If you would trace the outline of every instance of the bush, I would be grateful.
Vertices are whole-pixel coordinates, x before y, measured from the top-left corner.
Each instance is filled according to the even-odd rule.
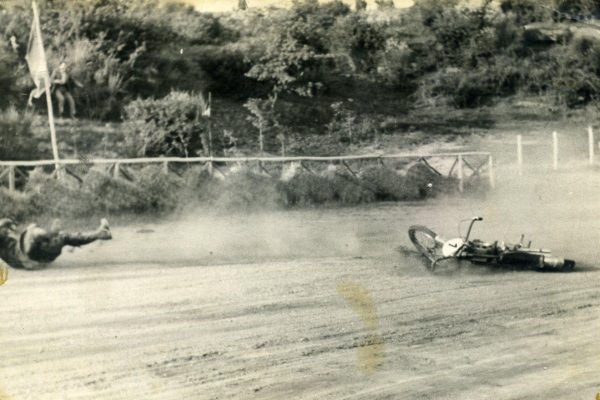
[[[37,148],[38,142],[32,132],[33,116],[28,113],[20,113],[12,106],[4,111],[0,111],[0,159],[5,160],[27,160],[36,158]]]
[[[287,204],[295,206],[300,206],[322,204],[328,203],[333,201],[335,197],[335,191],[330,182],[326,177],[315,175],[305,171],[300,171],[289,180],[281,184],[287,200]]]
[[[157,190],[148,186],[144,187],[121,178],[114,178],[105,172],[92,168],[83,178],[82,183],[67,176],[59,181],[39,168],[31,172],[25,191],[31,193],[33,203],[40,213],[56,216],[69,217],[81,217],[95,215],[100,215],[155,212],[164,210],[164,205],[156,202],[155,197],[150,194]]]
[[[157,211],[152,204],[153,199],[146,190],[138,185],[125,179],[115,178],[101,170],[91,169],[84,178],[81,190],[87,196],[92,196],[87,199],[87,213],[97,212],[102,214],[121,213],[140,213]]]
[[[9,45],[5,42],[0,40],[0,93],[3,93],[0,97],[0,111],[6,108],[10,105],[16,105],[19,93],[17,84],[19,68],[18,61],[18,55],[13,51],[8,49]]]
[[[334,195],[332,200],[344,204],[354,204],[369,203],[375,201],[375,193],[369,184],[362,181],[347,170],[339,167],[335,167],[329,169],[326,173],[325,177],[329,180],[329,184],[333,190]]]
[[[419,192],[417,183],[413,180],[403,176],[397,172],[386,167],[378,166],[371,166],[360,172],[360,177],[364,184],[369,186],[375,195],[376,200],[383,201],[415,200],[421,196]]]
[[[86,216],[94,212],[94,194],[84,192],[77,181],[67,178],[59,181],[50,174],[46,174],[41,168],[37,168],[30,173],[25,189],[26,193],[31,193],[33,203],[40,214],[44,214],[56,217],[62,216],[73,217]]]
[[[182,92],[173,92],[167,96],[158,100],[152,99],[143,100],[139,99],[127,104],[125,111],[125,128],[130,131],[131,139],[138,150],[139,154],[143,156],[156,156],[160,155],[179,156],[195,156],[207,149],[202,137],[207,130],[207,123],[202,117],[203,112],[208,106],[202,95],[194,95]]]
[[[448,193],[455,192],[458,186],[455,178],[445,177],[434,170],[425,164],[421,163],[414,164],[407,170],[405,178],[415,187],[420,198],[435,196],[442,193]]]
[[[567,45],[558,46],[549,51],[549,55],[553,60],[556,67],[553,71],[552,79],[552,83],[556,98],[561,104],[565,104],[569,107],[574,107],[586,104],[592,101],[597,100],[600,96],[600,68],[597,67],[600,60],[600,47],[596,40],[592,40],[588,38],[576,38]]]
[[[167,212],[172,211],[177,208],[180,197],[179,195],[185,183],[183,179],[173,173],[165,173],[162,166],[152,165],[148,165],[135,174],[136,180],[136,184],[145,192],[151,209],[160,212]]]
[[[32,193],[24,192],[11,192],[4,188],[0,188],[0,215],[3,218],[10,218],[16,221],[22,221],[36,215],[41,211],[34,202]]]

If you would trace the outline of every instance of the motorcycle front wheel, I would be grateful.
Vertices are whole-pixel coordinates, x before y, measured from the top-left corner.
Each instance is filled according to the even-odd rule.
[[[418,251],[432,263],[441,257],[442,257],[441,251],[443,243],[441,240],[437,239],[438,235],[433,231],[425,226],[417,225],[409,226],[408,234],[411,241]]]

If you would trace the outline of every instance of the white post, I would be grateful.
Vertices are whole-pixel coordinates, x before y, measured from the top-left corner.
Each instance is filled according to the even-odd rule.
[[[594,155],[595,157],[594,150],[594,133],[591,124],[588,128],[588,135],[589,155],[589,162],[592,166],[594,163]]]
[[[260,155],[261,157],[264,156],[264,139],[262,131],[262,123],[261,126],[259,128],[259,141]]]
[[[522,135],[517,135],[517,156],[518,170],[518,174],[521,175],[523,174],[523,164],[522,143]]]
[[[16,190],[15,181],[15,167],[13,166],[9,166],[8,169],[8,177],[9,187],[9,191],[13,192]]]
[[[494,171],[493,160],[493,156],[490,154],[488,158],[488,168],[489,184],[492,189],[495,187],[495,180]]]
[[[459,192],[463,193],[464,187],[463,167],[463,159],[461,154],[459,154],[458,157],[458,161],[457,165],[458,171],[457,169],[459,184]]]
[[[212,129],[210,116],[209,114],[208,120],[208,124],[209,144],[209,157],[213,157]],[[208,107],[211,113],[212,113],[211,105],[212,101],[212,97],[211,92],[209,92],[208,99]]]
[[[60,170],[59,159],[56,135],[55,129],[53,112],[51,94],[51,86],[49,72],[47,66],[45,52],[42,39],[41,30],[37,6],[34,0],[32,3],[36,31],[35,33],[39,41],[41,46],[40,50],[44,59],[44,64],[46,65],[46,69],[44,77],[46,97],[47,102],[49,125],[50,125],[51,141],[56,173],[59,178],[61,177]]]
[[[557,133],[555,130],[552,135],[553,137],[553,169],[556,170],[558,169],[558,142]]]

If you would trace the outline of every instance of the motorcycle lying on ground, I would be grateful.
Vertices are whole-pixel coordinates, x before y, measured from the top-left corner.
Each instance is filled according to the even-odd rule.
[[[484,220],[480,217],[473,217],[470,222],[466,236],[448,240],[444,239],[427,227],[419,225],[410,226],[408,234],[411,241],[417,249],[429,262],[430,270],[435,271],[442,260],[467,260],[474,264],[500,267],[505,268],[530,269],[542,271],[572,271],[575,266],[575,261],[551,255],[551,250],[531,248],[531,240],[525,248],[522,235],[520,243],[513,245],[508,245],[499,242],[489,243],[476,239],[470,240],[471,231],[475,222]]]

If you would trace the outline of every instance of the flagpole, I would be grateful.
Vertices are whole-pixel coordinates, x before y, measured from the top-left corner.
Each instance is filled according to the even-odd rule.
[[[212,135],[211,122],[211,117],[210,113],[212,113],[211,105],[211,92],[209,92],[208,97],[208,107],[210,114],[209,112],[208,119],[208,123],[209,143],[209,155],[212,159],[213,153]]]
[[[212,99],[211,92],[209,92],[208,97],[208,111],[209,109],[208,118],[208,123],[209,145],[209,156],[211,160],[209,166],[209,170],[211,176],[213,172],[213,165],[212,161],[213,155],[212,131],[211,123],[212,103]]]
[[[58,177],[60,177],[60,167],[59,158],[56,135],[52,103],[51,94],[50,89],[51,89],[49,72],[47,67],[47,63],[43,43],[40,24],[38,11],[36,2],[32,0],[32,4],[36,29],[35,33],[41,45],[41,52],[46,66],[46,70],[44,75],[46,98],[47,102],[49,126],[50,126],[51,140],[53,154],[55,165],[55,171]]]

